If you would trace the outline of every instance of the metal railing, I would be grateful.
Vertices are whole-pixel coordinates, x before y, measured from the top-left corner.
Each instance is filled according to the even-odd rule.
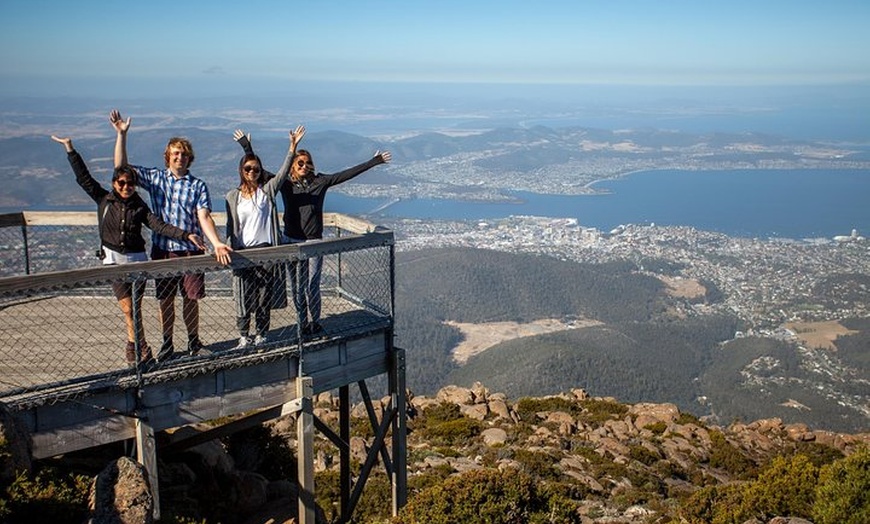
[[[44,404],[114,387],[134,387],[184,374],[189,375],[248,365],[253,360],[287,358],[289,354],[300,356],[307,346],[336,338],[350,338],[392,327],[394,303],[394,240],[392,232],[355,218],[334,214],[324,216],[329,236],[322,240],[235,252],[231,267],[220,266],[211,255],[102,267],[93,253],[98,244],[94,214],[45,213],[32,218],[25,213],[16,221],[7,217],[0,228],[3,268],[0,280],[0,401],[13,405]],[[175,299],[174,345],[179,357],[159,362],[142,360],[147,352],[142,341],[136,344],[136,361],[128,363],[125,350],[128,339],[125,318],[111,290],[112,282],[128,282],[141,301],[133,300],[135,332],[143,334],[153,356],[159,352],[163,333],[155,291],[155,279],[203,272],[207,295],[199,301],[199,336],[205,348],[195,354],[187,354],[187,330],[180,296]],[[264,343],[240,347],[232,275],[246,269],[280,267],[279,282],[287,292],[286,301],[272,302],[270,326]],[[311,334],[303,333],[304,320],[296,313],[292,272],[316,257],[323,260],[321,284],[322,332]]]

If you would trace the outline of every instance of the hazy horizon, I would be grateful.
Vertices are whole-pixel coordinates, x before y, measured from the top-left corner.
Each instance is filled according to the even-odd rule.
[[[169,96],[236,95],[278,92],[298,82],[434,82],[445,83],[682,86],[870,85],[870,34],[864,29],[870,16],[870,3],[859,0],[836,0],[826,3],[736,0],[728,3],[701,3],[683,0],[662,3],[628,0],[622,2],[555,0],[537,4],[512,0],[470,2],[449,0],[435,4],[387,0],[318,3],[259,0],[238,4],[154,1],[139,3],[100,2],[60,3],[47,0],[5,3],[0,24],[0,95],[56,94],[61,95]]]

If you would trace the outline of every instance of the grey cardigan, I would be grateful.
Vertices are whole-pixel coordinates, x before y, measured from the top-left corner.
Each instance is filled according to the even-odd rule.
[[[276,176],[267,181],[262,187],[271,204],[272,224],[271,238],[273,246],[280,244],[281,232],[278,211],[275,201],[275,197],[283,183],[288,177],[295,151],[291,148],[288,152],[286,157]],[[226,229],[227,241],[233,249],[243,248],[236,233],[240,228],[237,205],[239,194],[239,188],[233,188],[226,194],[226,210],[227,214]]]

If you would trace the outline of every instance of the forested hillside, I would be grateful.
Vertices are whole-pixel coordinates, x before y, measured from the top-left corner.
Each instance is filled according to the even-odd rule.
[[[702,392],[696,379],[709,363],[718,343],[734,334],[735,318],[713,317],[663,323],[626,322],[519,339],[498,345],[470,359],[466,365],[452,372],[447,383],[469,386],[482,377],[500,391],[517,396],[553,394],[580,386],[604,396],[611,396],[629,402],[673,402],[682,409],[697,413],[700,407],[697,401]]]
[[[543,318],[584,317],[609,322],[629,322],[646,321],[657,316],[665,309],[666,301],[660,280],[631,272],[628,264],[595,265],[561,261],[546,256],[520,255],[480,249],[458,248],[415,251],[396,255],[397,345],[413,350],[408,363],[408,384],[420,393],[431,393],[446,384],[447,374],[456,367],[449,352],[462,339],[459,331],[443,323],[447,320],[472,323],[503,321],[526,322]]]
[[[644,263],[644,273],[635,263],[583,264],[530,254],[514,254],[474,248],[447,248],[398,253],[396,277],[397,344],[408,351],[407,384],[416,394],[431,394],[447,384],[470,385],[478,380],[512,396],[553,394],[578,387],[625,402],[671,402],[698,416],[712,415],[721,423],[777,416],[787,423],[804,422],[812,427],[842,431],[866,431],[867,417],[849,406],[866,394],[866,376],[870,363],[867,350],[870,321],[864,319],[844,320],[843,325],[855,333],[839,337],[829,359],[823,350],[800,349],[794,341],[756,336],[734,339],[735,333],[744,329],[737,318],[728,314],[678,315],[673,311],[690,311],[685,303],[675,309],[676,302],[699,299],[669,296],[661,280],[649,275],[653,263]],[[543,319],[600,321],[599,325],[518,338],[497,344],[471,358],[460,368],[450,352],[463,341],[464,334],[446,321],[473,324],[511,321],[521,324]],[[710,303],[722,299],[722,293],[715,288],[700,299]],[[819,378],[833,377],[838,387],[831,388]],[[672,272],[673,268],[661,267],[663,275]],[[810,361],[800,351],[812,353]]]

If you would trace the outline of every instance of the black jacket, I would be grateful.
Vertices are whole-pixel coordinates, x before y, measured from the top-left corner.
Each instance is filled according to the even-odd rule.
[[[105,189],[91,176],[85,163],[77,151],[73,151],[67,154],[69,162],[76,176],[77,183],[98,205],[98,221],[100,225],[100,237],[102,245],[114,251],[125,254],[145,251],[145,243],[141,229],[143,224],[159,234],[182,240],[186,239],[190,233],[166,223],[153,213],[138,193],[125,200],[118,195]]]
[[[379,155],[367,161],[334,174],[325,174],[319,173],[305,180],[295,182],[289,178],[284,182],[280,189],[284,208],[283,217],[285,236],[292,240],[299,240],[320,239],[323,235],[323,215],[326,192],[328,188],[349,180],[376,166],[385,163]],[[253,147],[246,137],[242,137],[238,142],[246,154],[254,154]],[[266,175],[269,179],[275,175],[266,171]]]

